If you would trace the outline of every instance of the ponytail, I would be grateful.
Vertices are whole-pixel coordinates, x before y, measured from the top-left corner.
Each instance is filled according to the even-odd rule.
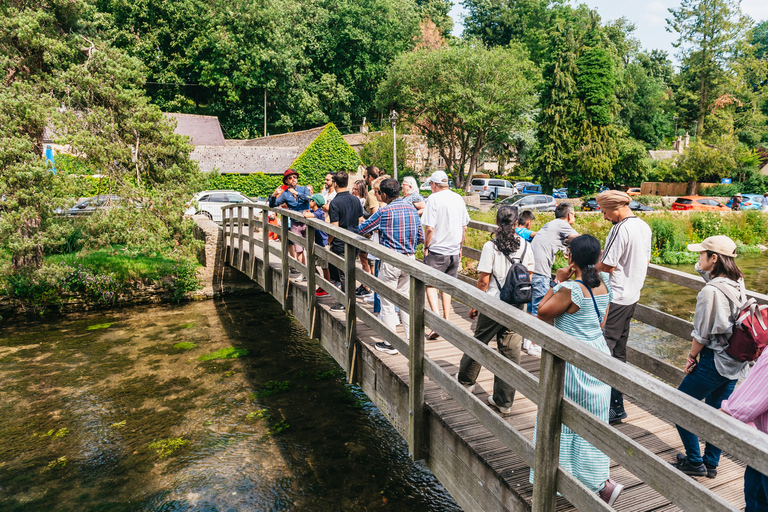
[[[599,241],[595,237],[585,234],[577,237],[572,240],[570,246],[571,255],[573,262],[582,271],[582,280],[586,286],[592,289],[599,287],[602,281],[594,265],[598,262],[601,249]]]

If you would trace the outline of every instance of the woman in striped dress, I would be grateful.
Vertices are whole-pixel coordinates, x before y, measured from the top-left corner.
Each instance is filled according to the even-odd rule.
[[[601,250],[599,241],[590,235],[582,235],[572,240],[570,247],[569,265],[558,270],[556,283],[546,294],[539,305],[538,317],[544,321],[553,322],[555,327],[584,343],[606,354],[611,355],[601,331],[612,296],[608,274],[596,272],[594,266],[598,261]],[[610,505],[614,503],[623,487],[609,478],[610,458],[562,424],[560,447],[560,465]],[[565,374],[564,395],[602,420],[608,423],[611,387],[571,364],[566,364]]]

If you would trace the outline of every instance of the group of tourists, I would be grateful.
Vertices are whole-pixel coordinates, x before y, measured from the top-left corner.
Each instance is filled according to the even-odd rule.
[[[629,209],[630,197],[622,191],[602,191],[596,198],[605,219],[613,224],[602,250],[600,242],[590,234],[580,234],[574,229],[575,213],[571,203],[558,204],[554,219],[535,232],[531,230],[534,215],[506,205],[497,210],[495,236],[484,244],[477,268],[477,289],[499,299],[511,268],[523,268],[529,275],[532,290],[530,303],[512,304],[590,346],[626,363],[626,350],[631,321],[645,281],[651,254],[651,228]],[[269,203],[299,210],[306,203],[311,216],[322,220],[326,211],[332,224],[362,235],[373,235],[378,243],[412,259],[423,242],[424,264],[457,278],[469,218],[462,197],[448,189],[448,176],[437,170],[428,180],[432,193],[425,199],[419,194],[416,181],[407,177],[403,184],[368,167],[363,183],[372,190],[350,195],[346,171],[327,176],[322,194],[295,185],[295,172],[285,172],[286,190],[276,189]],[[714,236],[687,248],[700,254],[696,269],[707,283],[698,294],[693,323],[692,344],[679,390],[768,433],[768,356],[761,357],[750,373],[748,363],[734,358],[726,350],[736,317],[745,300],[744,278],[734,261],[737,245],[726,236]],[[610,458],[562,424],[559,463],[611,506],[624,487],[609,477]],[[566,364],[564,395],[605,422],[617,423],[627,418],[621,393],[571,364]],[[500,354],[518,364],[523,350],[537,356],[542,349],[473,308],[468,317],[477,320],[473,336],[486,345],[495,337]],[[687,475],[715,478],[721,450],[707,442],[702,456],[697,435],[677,427],[686,452],[678,455],[672,465]],[[748,467],[745,474],[746,512],[768,511],[768,478]],[[378,260],[370,268],[385,285],[407,294],[410,278],[406,269]],[[516,389],[496,376],[488,403],[504,414],[512,411]],[[399,323],[409,333],[409,315],[381,296],[381,321],[394,331]],[[482,366],[465,353],[455,377],[471,393]],[[440,314],[436,288],[426,288],[430,310]],[[551,275],[556,253],[566,253],[568,264]],[[442,291],[442,317],[449,319],[451,297]],[[327,238],[333,252],[342,256],[345,245],[331,236]],[[388,342],[380,341],[374,348],[391,355],[398,352]],[[339,281],[344,290],[343,272],[331,266],[331,279]],[[306,228],[292,225],[290,231],[302,235]],[[316,244],[327,243],[316,230]],[[433,331],[425,336],[432,341],[440,336]],[[302,251],[296,245],[292,253],[298,258]],[[735,392],[736,381],[747,377]]]

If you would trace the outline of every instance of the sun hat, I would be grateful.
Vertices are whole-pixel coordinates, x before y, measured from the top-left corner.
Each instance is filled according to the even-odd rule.
[[[596,201],[602,210],[617,210],[622,207],[627,205],[631,202],[631,198],[626,192],[615,190],[609,190],[601,193],[596,196]]]
[[[431,183],[432,182],[437,183],[441,183],[448,184],[448,178],[447,174],[443,171],[437,171],[433,172],[433,174],[428,178],[427,183]]]
[[[325,199],[320,193],[316,193],[309,198],[314,201],[318,206],[323,206],[325,203]]]
[[[689,251],[697,252],[709,251],[726,256],[736,257],[736,246],[735,242],[725,235],[715,235],[707,238],[699,244],[690,244],[687,246]]]
[[[741,193],[737,193],[733,196],[736,197],[743,197]]]
[[[284,185],[289,176],[296,175],[298,178],[298,173],[292,169],[289,169],[284,172],[283,181]]]

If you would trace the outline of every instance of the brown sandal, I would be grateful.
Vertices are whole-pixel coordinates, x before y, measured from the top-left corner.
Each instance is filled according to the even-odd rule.
[[[427,336],[427,340],[437,340],[439,337],[439,333],[438,335],[435,331],[431,331],[429,335]]]

